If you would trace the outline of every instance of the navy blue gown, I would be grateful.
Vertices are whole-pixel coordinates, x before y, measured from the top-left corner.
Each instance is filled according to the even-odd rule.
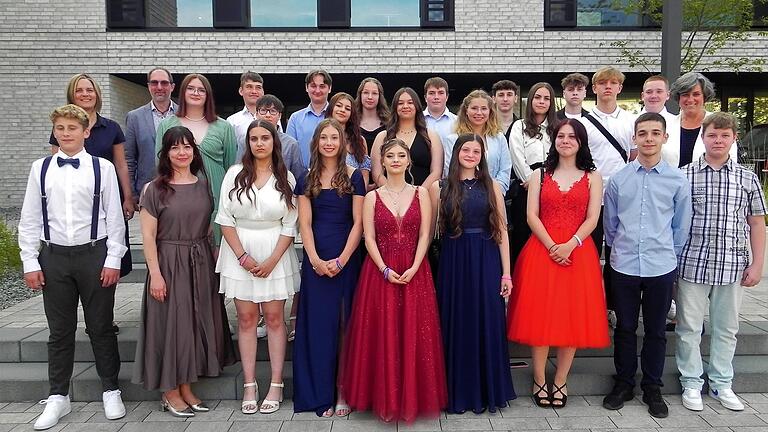
[[[359,255],[355,252],[341,272],[332,278],[318,275],[312,268],[305,251],[302,263],[300,290],[293,350],[294,412],[314,411],[319,415],[335,405],[339,346],[340,322],[346,323],[349,318],[361,263]],[[355,170],[351,177],[353,193],[340,196],[335,189],[323,189],[316,198],[311,199],[312,215],[312,227],[316,251],[320,258],[326,260],[338,257],[344,248],[353,224],[352,205],[353,195],[365,196],[364,180],[359,170]],[[302,176],[297,181],[295,193],[304,195],[306,176]]]
[[[499,245],[490,237],[488,195],[483,185],[473,180],[463,182],[464,194],[462,205],[462,234],[454,239],[449,233],[442,236],[437,292],[445,354],[448,391],[448,402],[447,411],[451,413],[462,413],[469,410],[479,414],[487,409],[492,412],[508,405],[508,401],[516,398],[511,378],[505,320],[505,305],[500,293],[502,270]],[[440,218],[446,214],[441,207]],[[449,228],[448,233],[457,231]]]

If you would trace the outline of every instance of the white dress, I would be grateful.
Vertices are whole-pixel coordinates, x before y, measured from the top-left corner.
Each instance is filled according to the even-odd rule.
[[[223,179],[219,207],[215,222],[222,226],[235,227],[239,238],[245,251],[257,262],[262,262],[272,254],[281,236],[296,237],[298,214],[295,197],[293,198],[294,208],[290,210],[275,187],[276,181],[273,175],[260,190],[252,186],[249,199],[244,192],[238,201],[237,192],[230,193],[234,186],[235,177],[242,169],[242,165],[238,164],[230,168]],[[300,282],[299,266],[295,251],[291,244],[267,278],[255,277],[239,265],[237,257],[226,241],[222,241],[215,272],[221,273],[219,293],[228,297],[257,303],[287,299],[298,291]],[[288,171],[288,179],[292,191],[295,186],[295,180],[292,174]]]

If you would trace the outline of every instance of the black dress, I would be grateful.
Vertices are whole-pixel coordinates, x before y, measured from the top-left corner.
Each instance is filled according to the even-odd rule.
[[[406,175],[406,181],[412,182],[415,185],[422,185],[430,173],[431,159],[431,155],[430,146],[422,135],[417,133],[410,147],[410,154],[412,162],[410,170],[410,175]]]
[[[361,127],[360,130],[363,137],[366,141],[367,148],[368,150],[368,154],[371,155],[373,143],[375,139],[378,134],[386,129],[385,125],[382,124],[377,128],[371,131],[369,131]]]

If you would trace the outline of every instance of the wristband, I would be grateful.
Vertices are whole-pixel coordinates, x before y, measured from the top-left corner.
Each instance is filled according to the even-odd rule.
[[[249,254],[245,253],[238,259],[239,264],[240,264],[242,267],[247,259],[248,255]]]
[[[551,253],[553,248],[558,245],[557,244],[558,243],[553,244],[548,250],[548,252],[550,252]]]
[[[382,271],[384,279],[387,280],[388,280],[388,276],[391,269],[389,267],[385,267],[383,271]]]
[[[509,276],[502,276],[501,279],[502,280],[512,281],[512,278]]]
[[[342,270],[343,268],[343,266],[341,264],[339,259],[337,258],[335,259],[335,263],[336,265],[338,270]]]
[[[244,257],[244,256],[248,254],[247,253],[245,250],[241,255],[237,257],[238,261]]]
[[[572,237],[576,240],[579,247],[581,247],[583,244],[582,240],[577,236],[579,235],[574,234]]]

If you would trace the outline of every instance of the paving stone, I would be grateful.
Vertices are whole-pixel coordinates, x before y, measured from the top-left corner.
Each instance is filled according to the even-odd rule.
[[[122,422],[141,422],[149,416],[152,411],[145,409],[140,409],[128,410],[128,407],[126,407],[126,416],[119,420]],[[96,414],[87,421],[93,423],[108,423],[112,421],[107,419],[102,411],[94,413]]]
[[[18,412],[9,412],[7,413],[0,413],[0,424],[13,423],[27,423],[38,416],[36,413]]]
[[[20,355],[21,346],[20,341],[43,330],[39,328],[0,328],[0,362],[17,362],[21,361],[21,353]]]
[[[63,417],[58,421],[61,423],[84,423],[88,421],[92,417],[99,414],[91,412],[87,412],[77,411],[73,411]],[[40,413],[35,413],[37,417]]]
[[[13,429],[13,428],[17,426],[13,424],[0,424],[0,432],[7,432]]]
[[[38,402],[9,402],[4,405],[2,409],[0,409],[0,413],[23,412],[28,410],[38,404]]]
[[[768,403],[750,403],[749,406],[750,407],[758,413],[763,414],[764,414],[768,413]]]
[[[501,413],[503,418],[511,417],[512,418],[521,418],[532,417],[537,418],[558,417],[558,415],[553,408],[544,408],[536,406],[530,406],[528,407],[515,407],[501,411]]]
[[[66,425],[62,430],[62,432],[116,432],[125,425],[123,424],[125,423],[114,422],[110,423],[71,423]]]
[[[188,419],[188,422],[228,422],[233,413],[233,410],[223,409],[218,410],[212,410],[208,412],[195,413],[195,416]],[[238,413],[242,415],[242,413]]]
[[[262,422],[233,422],[228,432],[279,432],[281,427],[282,423],[281,421],[264,421]]]
[[[18,424],[16,425],[0,425],[0,430],[8,430],[6,429],[2,429],[2,427],[11,427],[10,432],[28,432],[34,429],[31,424]],[[46,430],[46,432],[58,432],[68,425],[67,423],[59,423],[51,428]]]
[[[691,428],[693,431],[695,427],[699,430],[703,428],[706,429],[710,427],[710,425],[700,417],[696,415],[690,416],[681,416],[670,413],[669,417],[665,418],[653,418],[662,428]]]
[[[740,411],[736,411],[730,410],[719,403],[706,405],[711,409],[717,413],[722,415],[743,414],[758,414],[759,412],[752,408],[750,405],[746,404],[744,410]]]
[[[78,405],[82,403],[86,404],[79,410],[81,411],[98,412],[103,412],[103,403],[100,401],[94,401],[92,402],[77,402]],[[134,410],[139,406],[140,402],[136,401],[123,401],[126,411],[130,412]],[[146,407],[147,412],[152,410],[150,408]],[[158,408],[155,405],[154,408]]]
[[[592,429],[589,431],[594,432],[616,432],[619,430],[622,432],[657,432],[657,428],[619,428],[618,430],[616,429]]]
[[[612,412],[600,406],[570,406],[570,399],[566,406],[558,409],[554,409],[559,417],[599,417],[608,415]]]
[[[189,425],[187,422],[180,423],[158,422],[128,422],[119,432],[145,432],[149,431],[156,432],[184,432]],[[219,432],[224,432],[223,430]]]
[[[86,402],[72,402],[71,400],[70,404],[72,412],[81,411],[90,403]],[[36,403],[27,409],[27,413],[28,412],[42,413],[45,407],[45,404]]]
[[[418,419],[412,423],[398,422],[397,427],[398,432],[422,432],[441,431],[440,419]]]
[[[324,421],[314,421],[308,420],[306,421],[287,421],[283,422],[280,432],[330,432],[333,424],[332,422]],[[437,430],[439,431],[439,425]]]
[[[709,424],[714,427],[719,426],[768,426],[768,424],[756,415],[752,414],[747,414],[737,413],[739,414],[723,415],[702,414],[701,417]]]
[[[285,406],[281,404],[281,409],[274,413],[268,414],[254,413],[256,414],[243,414],[241,410],[241,403],[238,401],[235,409],[229,409],[221,407],[213,411],[229,410],[231,414],[228,421],[284,421],[291,420],[293,416],[293,409],[291,405]],[[223,404],[229,401],[222,401]]]
[[[48,396],[50,388],[48,381],[48,367],[47,363],[4,363],[0,369],[0,401],[8,402],[19,401],[37,401]],[[78,375],[92,365],[88,363],[75,363],[73,369],[73,379]]]
[[[442,431],[451,430],[471,430],[475,431],[484,430],[492,430],[490,419],[463,419],[465,418],[453,419],[440,419]]]
[[[294,412],[291,419],[295,421],[326,421],[324,422],[339,420],[343,420],[347,418],[340,418],[335,416],[326,418],[327,417],[319,417],[313,412],[300,412],[298,413]]]
[[[185,422],[187,418],[181,418],[172,416],[169,412],[163,412],[157,410],[149,412],[149,415],[144,418],[143,422]],[[136,409],[139,410],[139,408]]]
[[[579,417],[557,418],[547,418],[551,428],[556,430],[573,429],[606,428],[607,429],[615,428],[614,424],[607,415],[603,417]]]
[[[757,403],[768,404],[768,396],[760,393],[746,393],[738,395],[743,401],[750,404]]]
[[[729,429],[733,431],[734,432],[768,432],[768,426],[736,426]]]
[[[363,431],[368,432],[393,432],[397,430],[397,422],[387,423],[376,420],[345,420],[343,421],[333,421],[331,432],[359,432]]]
[[[494,418],[490,420],[493,430],[547,430],[551,429],[549,424],[545,418]]]
[[[227,432],[232,425],[232,422],[210,421],[212,422],[189,422],[187,429],[185,429],[185,432]]]
[[[446,419],[450,420],[455,419],[473,419],[494,418],[498,418],[502,417],[502,413],[498,410],[491,412],[487,410],[481,413],[477,414],[471,411],[468,411],[460,414],[456,413],[446,413]]]
[[[610,415],[609,418],[619,429],[649,428],[651,429],[659,427],[658,423],[655,422],[651,416],[646,413],[643,415]]]

